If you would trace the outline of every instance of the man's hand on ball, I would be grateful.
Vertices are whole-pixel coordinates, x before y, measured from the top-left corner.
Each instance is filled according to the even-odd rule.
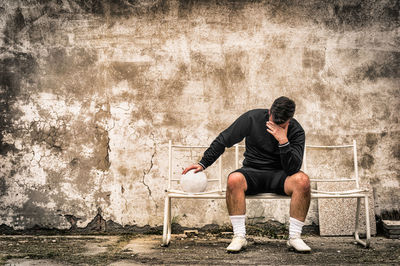
[[[195,172],[196,173],[200,171],[203,171],[204,170],[202,166],[199,164],[194,164],[190,166],[183,170],[182,174],[186,174],[189,171],[195,169],[194,173]]]
[[[268,121],[266,124],[267,128],[267,132],[268,132],[274,136],[275,138],[279,143],[280,144],[284,144],[288,142],[287,135],[287,134],[289,123],[285,123],[285,126],[282,127],[278,125],[271,121]]]

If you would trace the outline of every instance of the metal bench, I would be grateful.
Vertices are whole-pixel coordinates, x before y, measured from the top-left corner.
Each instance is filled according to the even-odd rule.
[[[368,190],[360,188],[358,170],[356,141],[354,139],[352,144],[348,145],[323,146],[315,145],[306,145],[304,153],[303,164],[304,173],[307,173],[307,150],[312,149],[352,149],[354,165],[354,177],[344,178],[319,179],[310,177],[310,182],[354,182],[354,189],[342,191],[320,191],[312,188],[311,195],[312,199],[350,198],[357,198],[357,203],[356,208],[354,236],[357,243],[369,248],[371,233],[369,217]],[[176,145],[169,141],[168,150],[169,148],[168,157],[168,187],[166,191],[164,210],[164,220],[162,246],[168,246],[171,239],[171,209],[172,199],[184,198],[201,199],[225,199],[225,194],[226,190],[222,187],[223,182],[222,167],[222,156],[217,160],[218,170],[218,178],[209,178],[207,182],[217,182],[217,189],[199,193],[189,193],[178,189],[172,189],[172,182],[180,182],[180,177],[173,176],[172,165],[174,151],[178,149],[182,150],[189,149],[205,149],[209,146],[196,146]],[[361,202],[364,198],[366,226],[366,237],[365,241],[360,239],[359,228],[359,221]],[[246,199],[290,199],[290,196],[284,196],[272,193],[262,193],[252,196],[246,196]],[[235,153],[235,167],[239,169],[239,149],[244,145],[234,145]]]

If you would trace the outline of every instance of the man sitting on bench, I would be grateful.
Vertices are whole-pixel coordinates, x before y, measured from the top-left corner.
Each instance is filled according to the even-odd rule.
[[[228,211],[233,228],[234,235],[231,243],[227,248],[227,252],[238,252],[246,247],[245,213],[246,209],[245,195],[254,195],[260,193],[274,193],[291,196],[290,209],[289,234],[288,247],[300,252],[311,252],[310,247],[305,244],[301,237],[302,228],[307,214],[311,198],[309,177],[300,170],[302,163],[305,144],[305,133],[298,121],[293,118],[295,111],[295,101],[283,96],[275,100],[270,109],[254,109],[243,114],[231,125],[217,136],[205,152],[199,163],[191,165],[184,170],[183,174],[193,169],[197,172],[205,169],[214,163],[227,147],[231,147],[245,138],[245,149],[243,167],[229,174],[227,182],[226,200]]]

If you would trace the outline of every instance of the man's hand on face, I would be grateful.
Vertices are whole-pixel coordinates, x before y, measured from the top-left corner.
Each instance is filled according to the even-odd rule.
[[[289,124],[289,121],[281,125],[278,125],[272,121],[268,121],[266,124],[267,128],[267,132],[268,132],[274,136],[275,138],[281,145],[286,143],[288,142],[287,135],[288,128]]]

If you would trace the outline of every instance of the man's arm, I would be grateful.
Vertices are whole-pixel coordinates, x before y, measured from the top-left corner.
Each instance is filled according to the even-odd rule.
[[[247,136],[250,129],[251,122],[248,113],[250,112],[247,112],[242,115],[231,125],[217,136],[217,138],[211,143],[209,148],[205,151],[203,156],[199,163],[190,166],[183,170],[182,174],[185,174],[189,171],[194,169],[195,173],[201,171],[205,169],[211,165],[222,155],[225,150],[225,148],[230,147],[239,142],[245,137]]]
[[[208,167],[214,163],[225,150],[225,148],[228,148],[241,141],[245,137],[247,136],[250,130],[251,120],[249,116],[249,112],[246,112],[239,117],[235,122],[222,132],[218,136],[211,144],[209,148],[205,151],[203,156],[199,163],[204,169]]]
[[[302,164],[304,149],[305,141],[305,137],[304,133],[300,134],[300,132],[294,139],[287,143],[283,145],[279,145],[280,155],[282,165],[284,170],[288,176],[290,176],[296,173],[300,170]]]
[[[305,143],[305,135],[303,131],[300,132],[289,141],[287,137],[287,134],[289,123],[283,128],[268,120],[267,125],[267,131],[272,134],[279,143],[280,156],[283,169],[289,177],[290,176],[296,173],[300,170],[302,163],[303,156]]]

